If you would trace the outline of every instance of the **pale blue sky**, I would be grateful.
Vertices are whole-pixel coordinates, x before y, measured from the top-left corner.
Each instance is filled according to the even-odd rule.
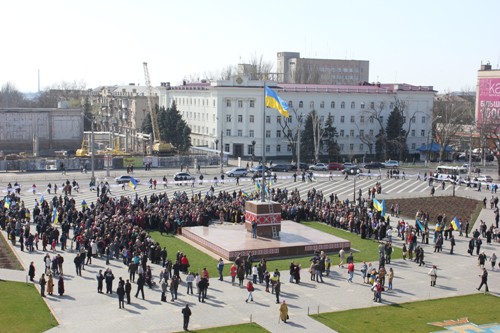
[[[500,61],[500,41],[499,26],[500,0],[474,1],[453,0],[389,1],[300,1],[294,0],[214,1],[131,1],[127,0],[113,1],[60,1],[19,0],[2,3],[0,26],[2,32],[0,54],[0,83],[13,82],[21,91],[37,91],[37,69],[41,71],[41,88],[63,81],[85,81],[87,88],[111,84],[144,83],[142,61],[148,61],[152,83],[157,86],[162,80],[176,84],[189,75],[219,70],[226,65],[234,65],[248,59],[255,53],[276,65],[276,53],[280,51],[299,51],[302,57],[370,60],[370,81],[401,82],[418,85],[432,85],[441,92],[468,89],[475,90],[477,70],[482,62],[490,61],[495,69]]]

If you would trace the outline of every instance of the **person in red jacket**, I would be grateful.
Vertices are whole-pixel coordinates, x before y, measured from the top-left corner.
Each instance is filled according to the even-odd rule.
[[[246,300],[244,301],[246,302],[250,301],[249,300],[253,302],[253,297],[254,287],[252,281],[248,281],[246,288],[248,292],[248,295]]]

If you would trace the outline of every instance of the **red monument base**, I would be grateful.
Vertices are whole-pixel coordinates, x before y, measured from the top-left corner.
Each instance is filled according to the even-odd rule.
[[[245,216],[245,227],[247,231],[252,232],[252,224],[255,220],[257,224],[257,237],[278,238],[281,230],[281,204],[274,202],[246,201],[245,207],[246,211]]]

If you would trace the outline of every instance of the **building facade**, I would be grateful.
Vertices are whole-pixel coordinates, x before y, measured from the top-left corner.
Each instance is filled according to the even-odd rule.
[[[432,124],[432,114],[434,91],[431,87],[412,86],[405,84],[384,84],[364,86],[314,85],[308,84],[279,84],[275,82],[266,82],[266,84],[276,90],[282,99],[289,102],[290,118],[285,119],[275,110],[264,108],[264,95],[263,82],[251,80],[244,76],[235,76],[230,80],[191,84],[175,87],[160,87],[159,98],[160,106],[169,107],[174,100],[178,109],[192,130],[191,141],[193,145],[215,149],[220,149],[220,143],[225,151],[236,157],[262,156],[263,152],[270,158],[281,159],[290,159],[292,155],[292,147],[297,143],[287,141],[283,132],[282,122],[286,122],[291,131],[296,131],[299,124],[298,119],[315,110],[318,114],[320,122],[324,122],[330,114],[333,118],[333,124],[339,135],[337,139],[343,159],[365,156],[374,152],[375,137],[380,130],[380,126],[373,116],[375,111],[385,125],[389,115],[397,102],[404,104],[404,126],[409,132],[407,143],[410,154],[417,154],[417,148],[426,143]]]
[[[490,123],[500,123],[500,70],[496,69],[495,71],[489,63],[484,65],[482,64],[478,73],[477,80],[478,78],[476,97],[476,120],[479,125],[483,123],[487,124]]]
[[[334,85],[359,85],[369,81],[369,61],[359,60],[321,59],[301,58],[299,52],[277,52],[277,62],[278,82],[289,83],[331,84]]]

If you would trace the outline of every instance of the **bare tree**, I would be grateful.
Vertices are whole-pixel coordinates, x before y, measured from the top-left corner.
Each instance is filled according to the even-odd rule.
[[[298,113],[298,109],[291,107],[288,109],[290,118],[281,119],[279,122],[282,132],[288,143],[291,147],[292,155],[292,160],[295,161],[297,160],[297,148],[296,144],[298,139],[298,135],[300,128],[300,117],[301,117]],[[298,125],[292,128],[290,124],[294,123],[295,121]]]
[[[379,133],[375,136],[374,142],[377,143],[378,141],[378,149],[380,152],[380,158],[386,160],[387,151],[386,150],[386,135],[384,121],[382,114],[385,107],[385,102],[381,101],[379,104],[371,103],[370,108],[362,112],[362,114],[366,115],[370,121],[375,121],[378,125],[379,129]],[[369,137],[365,137],[365,140],[369,140]]]
[[[291,82],[295,83],[308,84],[313,84],[318,82],[320,77],[320,72],[317,65],[301,61],[299,61],[295,68],[295,71],[291,72],[292,78]]]
[[[255,54],[250,56],[248,63],[250,66],[250,73],[244,73],[249,75],[251,80],[272,80],[272,75],[271,73],[273,66],[272,62],[263,60],[262,54],[260,57]]]
[[[435,130],[436,139],[438,140],[441,146],[439,156],[440,160],[443,160],[445,147],[449,145],[454,135],[458,132],[462,130],[463,126],[469,118],[471,108],[471,104],[467,100],[446,94],[445,95],[437,97],[434,102],[434,107],[433,114],[436,121]]]
[[[323,139],[325,132],[324,124],[323,123],[315,110],[312,110],[311,112],[313,136],[314,142],[314,157],[316,162],[320,161],[319,160],[320,151]]]
[[[4,107],[8,108],[13,107],[21,107],[26,106],[26,101],[23,94],[18,90],[12,82],[8,82],[2,86],[0,92],[0,107]]]
[[[35,102],[37,107],[42,107],[51,108],[56,107],[59,101],[68,101],[71,107],[80,107],[82,104],[82,96],[85,92],[86,84],[84,81],[75,81],[71,82],[63,81],[62,82],[54,84],[43,91],[37,98]]]

